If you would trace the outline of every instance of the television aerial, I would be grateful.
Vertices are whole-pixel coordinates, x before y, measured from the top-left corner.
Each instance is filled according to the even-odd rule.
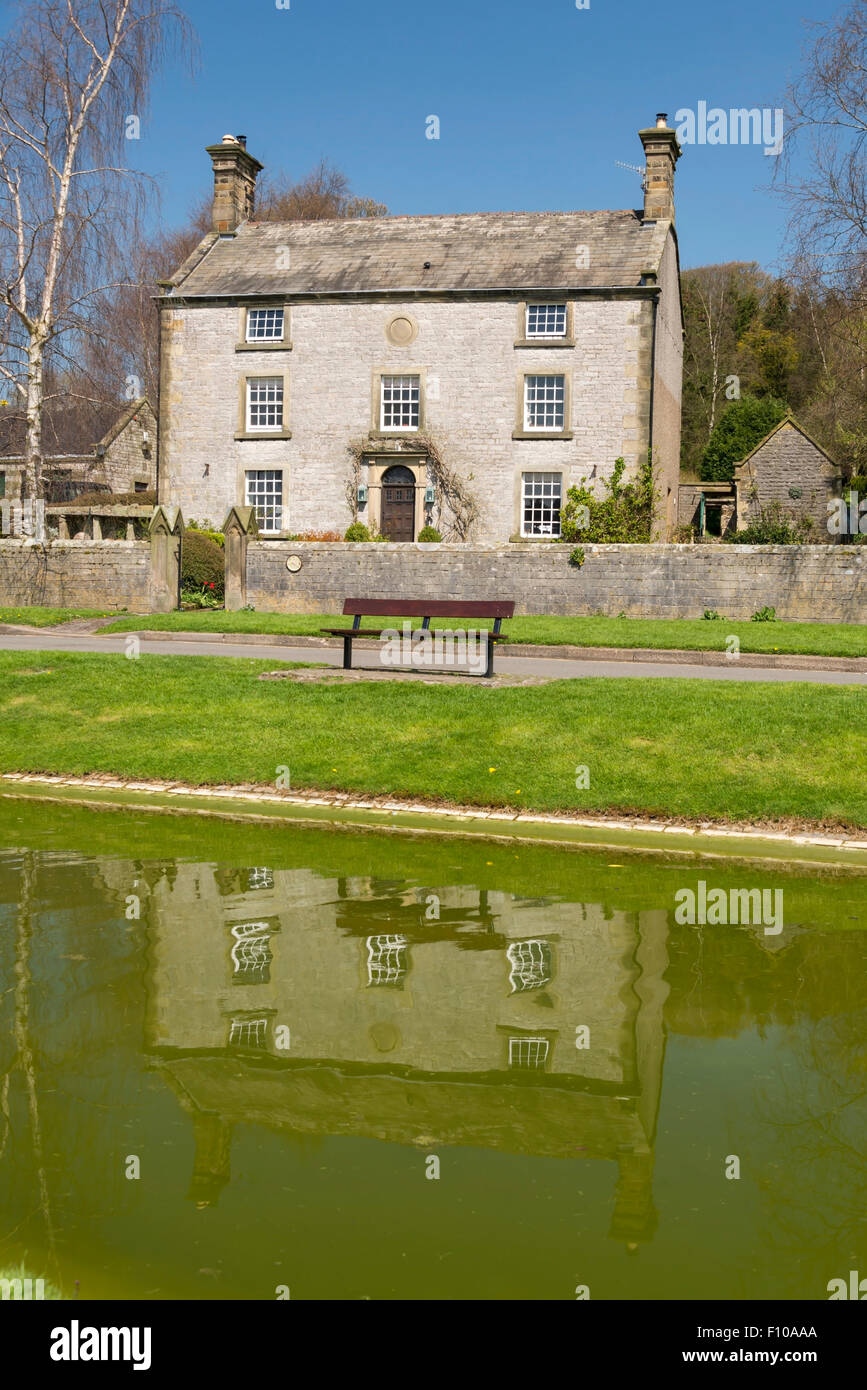
[[[638,174],[640,179],[643,191],[645,191],[646,170],[642,167],[619,161],[614,161],[617,166],[631,171]]]

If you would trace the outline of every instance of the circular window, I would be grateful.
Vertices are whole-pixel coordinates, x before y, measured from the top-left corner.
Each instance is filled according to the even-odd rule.
[[[386,335],[390,342],[398,346],[409,346],[415,339],[418,332],[418,327],[414,319],[407,315],[395,315],[386,326]]]

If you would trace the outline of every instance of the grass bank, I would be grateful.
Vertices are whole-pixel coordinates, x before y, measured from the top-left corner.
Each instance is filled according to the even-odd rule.
[[[792,623],[763,623],[697,620],[651,620],[592,617],[526,616],[507,621],[504,630],[511,642],[532,644],[725,651],[727,636],[737,635],[742,652],[765,653],[773,652],[850,657],[867,656],[867,625]],[[318,635],[323,627],[351,625],[351,620],[335,615],[283,614],[203,610],[146,616],[129,616],[107,626],[105,631],[117,632],[139,630]],[[401,626],[402,619],[366,620],[362,626]],[[449,621],[457,629],[467,624]]]
[[[863,732],[867,715],[867,691],[860,687],[650,679],[580,679],[530,687],[432,686],[407,682],[342,684],[257,680],[278,662],[208,657],[173,657],[0,652],[0,767],[3,771],[116,774],[132,779],[178,780],[196,785],[275,784],[278,768],[289,766],[292,789],[317,788],[365,794],[391,794],[449,803],[553,811],[636,813],[769,824],[867,826],[867,782]],[[586,767],[589,787],[576,787],[578,767]]]
[[[77,619],[92,619],[112,616],[117,610],[82,608],[16,607],[0,607],[0,623],[41,627],[52,626]]]

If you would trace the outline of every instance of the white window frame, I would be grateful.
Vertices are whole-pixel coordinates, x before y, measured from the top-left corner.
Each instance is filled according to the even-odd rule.
[[[285,407],[285,381],[282,375],[246,377],[245,427],[249,434],[269,434],[282,433],[284,429]],[[273,388],[275,422],[266,424],[253,423],[253,390],[260,390],[264,386],[268,389]],[[265,402],[257,402],[257,406],[270,410],[271,404],[267,396]],[[279,419],[277,409],[279,403]]]
[[[510,966],[510,984],[512,993],[523,992],[543,987],[551,981],[554,973],[552,948],[550,942],[544,939],[532,939],[511,943],[506,951]]]
[[[286,315],[284,306],[258,306],[256,307],[248,307],[246,311],[246,320],[245,341],[250,344],[284,342]],[[279,314],[280,332],[267,334],[251,334],[251,322],[255,315],[264,315],[266,323],[269,315],[274,316],[274,321]]]
[[[422,386],[420,373],[383,373],[380,377],[379,408],[380,431],[387,434],[412,433],[418,432],[421,426],[421,404]],[[401,407],[407,406],[408,410],[401,408],[400,413],[402,422],[404,414],[415,415],[415,423],[386,424],[386,389],[394,389],[393,383],[401,383],[399,390],[407,389],[405,384],[410,382],[409,391],[415,391],[415,398],[410,394],[410,400],[398,402]],[[393,415],[395,401],[389,403]]]
[[[237,1017],[231,1019],[228,1046],[265,1052],[268,1048],[268,1025],[269,1021],[267,1017],[259,1017],[253,1018]]]
[[[254,508],[260,532],[267,535],[279,534],[285,528],[283,523],[284,501],[283,495],[284,469],[245,469],[245,504]],[[269,493],[267,487],[260,492],[256,487],[251,492],[251,483],[265,483],[279,479],[279,495],[275,489]],[[279,496],[279,501],[268,506],[267,498]],[[273,519],[278,524],[268,525],[269,519]],[[272,475],[269,479],[254,475]],[[274,515],[269,518],[269,511]]]
[[[231,933],[235,940],[230,952],[234,967],[233,975],[237,977],[254,976],[267,976],[268,968],[273,957],[269,946],[272,928],[268,922],[249,922],[236,924],[231,927]]]
[[[566,428],[566,409],[567,387],[566,376],[562,373],[525,373],[524,378],[524,394],[523,423],[525,432],[536,434],[562,434]],[[538,407],[539,401],[530,402],[531,392],[541,391],[546,392],[551,390],[560,391],[559,405],[561,413],[560,423],[531,423],[531,404]],[[559,387],[549,385],[549,383],[560,383]],[[553,404],[556,408],[558,403],[555,397]],[[547,407],[547,398],[541,403]],[[549,412],[545,408],[544,415]]]
[[[558,301],[550,302],[527,302],[525,320],[525,338],[529,341],[539,340],[544,341],[557,340],[568,336],[568,303]],[[553,310],[556,315],[558,322],[562,312],[562,328],[556,328],[552,331],[545,331],[531,330],[531,315],[535,310],[537,319],[540,311],[544,311],[546,324]]]
[[[408,938],[401,934],[383,934],[371,936],[366,939],[367,952],[368,986],[395,985],[400,983],[408,972],[408,962],[406,957]]]
[[[525,471],[521,478],[521,536],[527,538],[543,536],[559,537],[561,533],[561,525],[563,498],[563,474],[556,471]],[[526,514],[529,502],[533,512],[539,511],[539,529],[533,529],[533,515],[528,526]],[[559,489],[559,499],[555,519],[553,503],[555,486]],[[551,520],[546,524],[543,513],[549,509],[552,513]],[[549,494],[544,490],[549,487],[553,490]],[[528,491],[540,487],[542,491]],[[547,505],[550,496],[551,506]]]
[[[550,1043],[548,1039],[543,1037],[509,1037],[509,1068],[525,1070],[544,1070],[550,1049]]]

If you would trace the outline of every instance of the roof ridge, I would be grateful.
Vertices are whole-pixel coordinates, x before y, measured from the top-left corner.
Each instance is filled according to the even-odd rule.
[[[633,208],[617,209],[562,209],[486,210],[482,211],[417,214],[391,214],[375,217],[342,218],[337,216],[317,219],[262,219],[252,218],[241,224],[237,230],[247,227],[318,226],[337,224],[344,226],[361,226],[380,225],[403,221],[434,221],[452,219],[488,218],[551,217],[621,216],[642,219],[641,211]]]

